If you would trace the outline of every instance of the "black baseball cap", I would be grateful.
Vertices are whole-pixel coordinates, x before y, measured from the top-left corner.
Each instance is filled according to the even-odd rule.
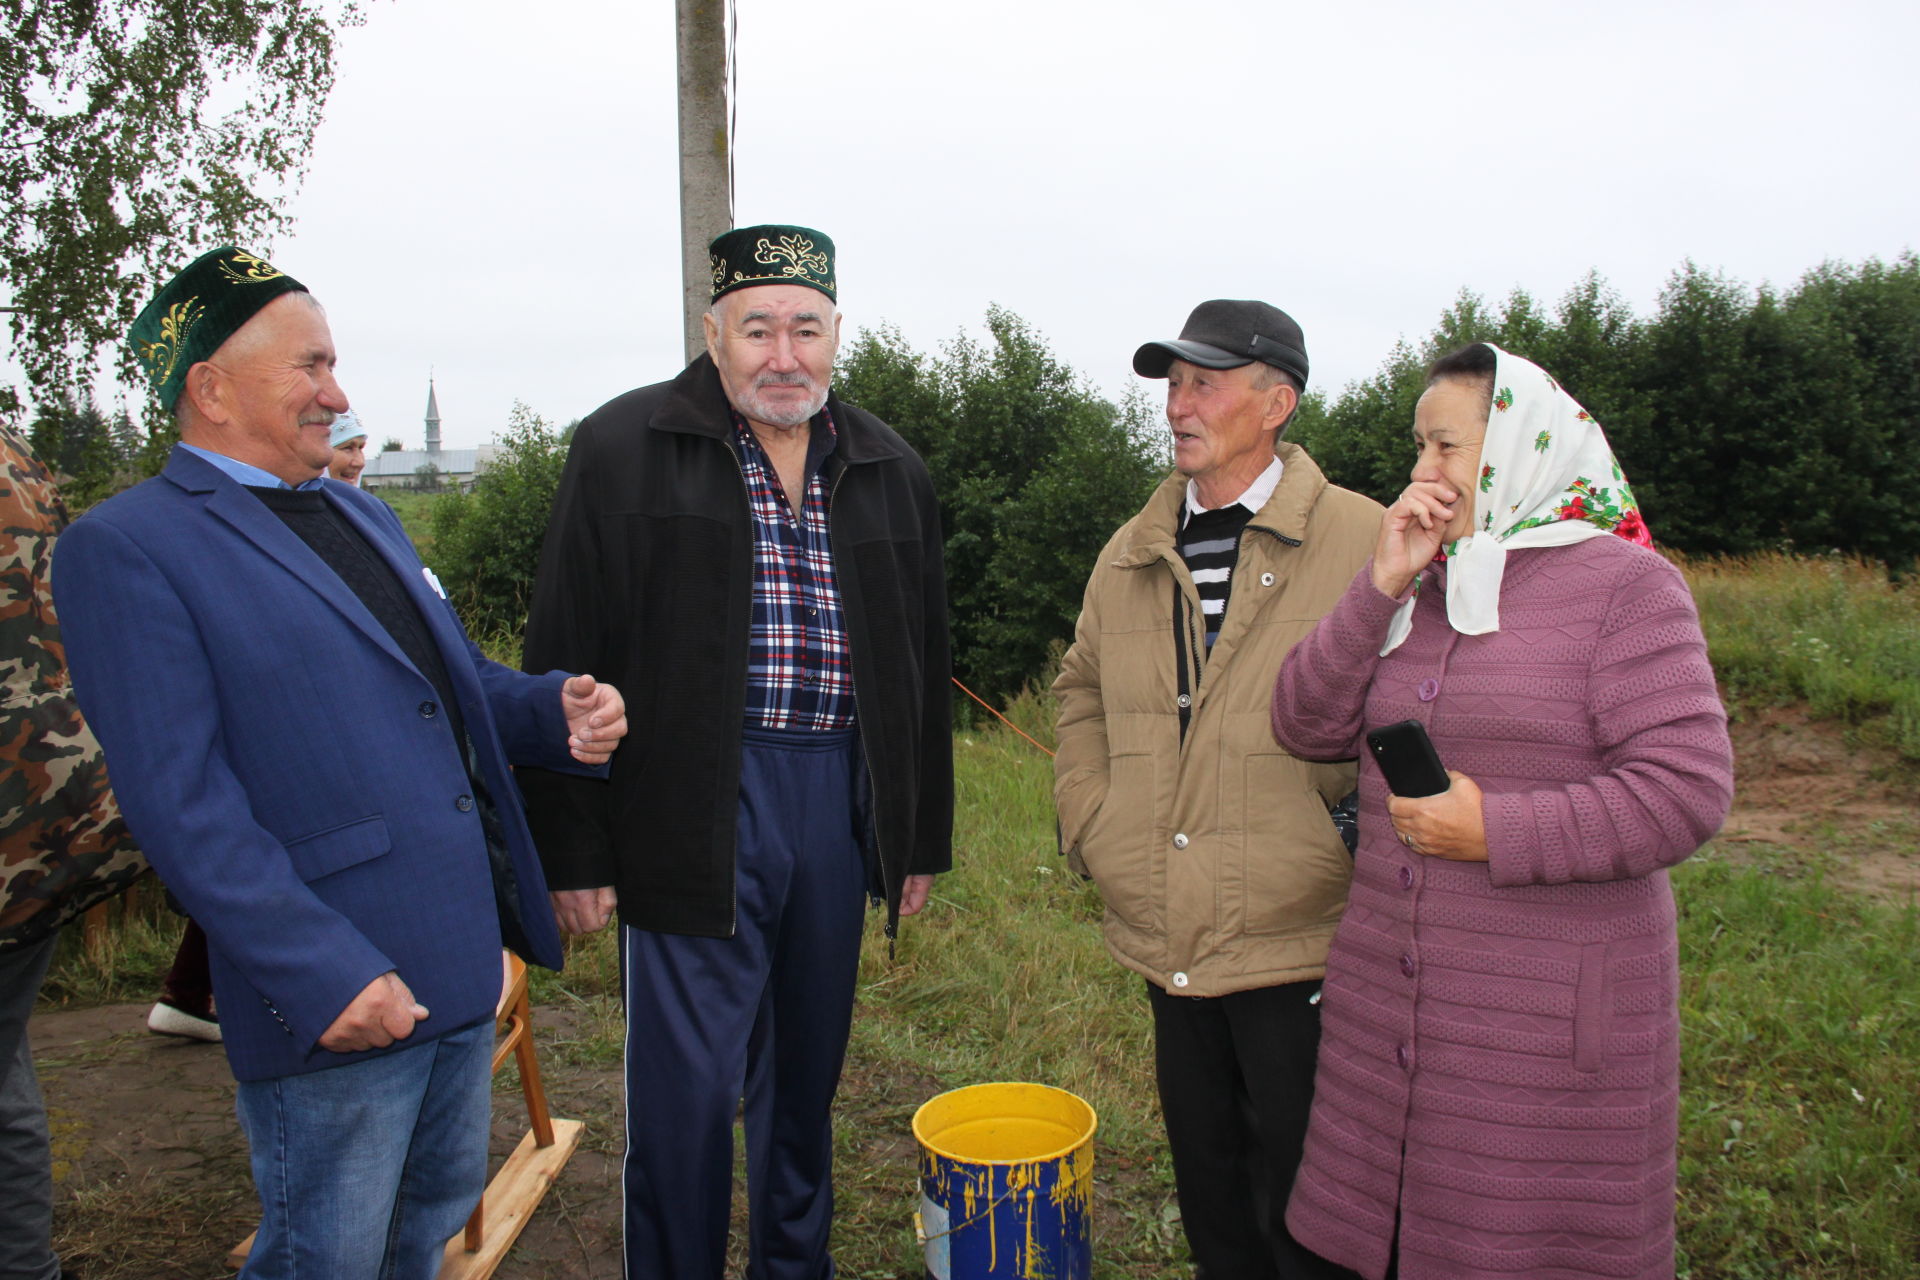
[[[1175,358],[1207,368],[1226,369],[1261,361],[1287,372],[1304,388],[1307,381],[1309,364],[1301,328],[1288,314],[1266,303],[1249,300],[1211,300],[1193,309],[1178,339],[1144,343],[1132,358],[1136,373],[1149,378],[1165,378]]]

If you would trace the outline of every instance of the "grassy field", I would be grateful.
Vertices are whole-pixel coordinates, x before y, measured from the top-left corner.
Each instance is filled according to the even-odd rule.
[[[1798,558],[1774,554],[1731,561],[1683,562],[1698,603],[1718,678],[1730,700],[1749,704],[1805,701],[1816,715],[1838,719],[1858,729],[1870,740],[1893,746],[1908,761],[1920,761],[1920,582],[1892,585],[1884,569],[1839,557]]]
[[[1915,913],[1846,892],[1817,875],[1775,876],[1766,863],[1734,865],[1712,847],[1674,873],[1681,914],[1685,1064],[1680,1161],[1682,1280],[1912,1280],[1920,1276],[1920,933]],[[869,935],[839,1132],[837,1253],[845,1276],[892,1280],[911,1266],[915,1166],[909,1119],[920,1102],[946,1088],[999,1079],[1037,1080],[1077,1091],[1099,1111],[1097,1276],[1145,1279],[1176,1274],[1180,1232],[1153,1094],[1148,1021],[1140,983],[1110,963],[1097,937],[1098,899],[1054,854],[1049,762],[1029,744],[1000,729],[958,739],[959,870],[941,881],[925,918],[906,925],[892,963],[876,927]],[[170,953],[169,929],[135,920],[101,964],[89,963],[77,947],[65,956],[46,994],[53,1000],[145,999]],[[580,1004],[591,1014],[588,1033],[560,1048],[562,1058],[585,1063],[617,1060],[619,1024],[610,947],[602,936],[577,947],[565,977],[542,976],[535,990],[541,1004]]]
[[[1680,1152],[1680,1280],[1920,1280],[1920,914],[1849,890],[1827,874],[1829,853],[1750,844],[1708,848],[1673,874],[1681,911],[1684,1059]],[[1048,759],[1028,743],[999,728],[957,737],[957,871],[941,879],[926,915],[906,924],[894,959],[874,926],[862,965],[858,1016],[840,1108],[836,1251],[843,1276],[883,1280],[918,1272],[911,1228],[916,1171],[909,1119],[919,1103],[940,1090],[996,1079],[1033,1079],[1077,1091],[1099,1111],[1096,1276],[1144,1280],[1182,1274],[1179,1223],[1153,1093],[1148,1016],[1140,983],[1109,961],[1097,936],[1098,898],[1056,856]],[[1841,562],[1766,562],[1745,572],[1690,565],[1722,678],[1736,702],[1807,699],[1906,752],[1920,660],[1914,594]],[[151,906],[136,911],[99,958],[68,945],[45,994],[55,1002],[148,999],[171,951],[170,929],[150,923]],[[538,977],[536,999],[586,1010],[585,1032],[556,1050],[560,1061],[603,1064],[619,1057],[611,946],[603,936],[577,945],[567,975]],[[1050,708],[1029,697],[1010,710],[1017,723],[1050,744]]]
[[[399,517],[408,536],[424,559],[431,541],[429,525],[431,507],[437,495],[398,489],[381,489],[376,494],[391,506]]]
[[[1920,937],[1914,909],[1893,909],[1838,890],[1819,876],[1795,880],[1770,876],[1766,865],[1736,867],[1715,861],[1712,850],[1675,874],[1681,911],[1683,1042],[1680,1238],[1694,1277],[1920,1277],[1920,971],[1913,963]]]

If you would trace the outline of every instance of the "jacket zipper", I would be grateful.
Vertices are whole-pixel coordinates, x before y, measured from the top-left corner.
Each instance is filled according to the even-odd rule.
[[[1203,668],[1199,646],[1201,642],[1193,627],[1194,610],[1186,598],[1176,575],[1173,583],[1174,605],[1172,623],[1177,676],[1177,696],[1186,700],[1186,705],[1178,706],[1179,748],[1183,752],[1192,713],[1192,703],[1197,699]]]

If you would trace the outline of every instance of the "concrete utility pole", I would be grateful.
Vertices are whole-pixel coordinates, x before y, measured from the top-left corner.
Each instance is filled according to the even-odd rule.
[[[683,265],[683,309],[687,360],[691,361],[705,348],[702,318],[711,296],[711,270],[707,247],[711,239],[732,227],[731,150],[727,95],[727,0],[676,0],[679,124],[679,163]]]

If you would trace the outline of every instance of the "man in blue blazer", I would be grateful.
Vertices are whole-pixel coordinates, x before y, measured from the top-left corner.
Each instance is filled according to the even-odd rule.
[[[556,924],[510,771],[513,764],[599,774],[626,725],[620,694],[584,675],[525,675],[487,660],[470,641],[386,505],[326,478],[331,420],[347,407],[324,314],[303,287],[255,255],[222,247],[191,263],[139,316],[131,335],[161,402],[174,411],[182,437],[163,474],[102,504],[71,526],[57,548],[53,579],[77,695],[101,741],[126,820],[160,874],[210,938],[213,979],[264,1217],[244,1277],[428,1277],[484,1188],[492,1027],[503,940],[532,961],[560,967]]]

